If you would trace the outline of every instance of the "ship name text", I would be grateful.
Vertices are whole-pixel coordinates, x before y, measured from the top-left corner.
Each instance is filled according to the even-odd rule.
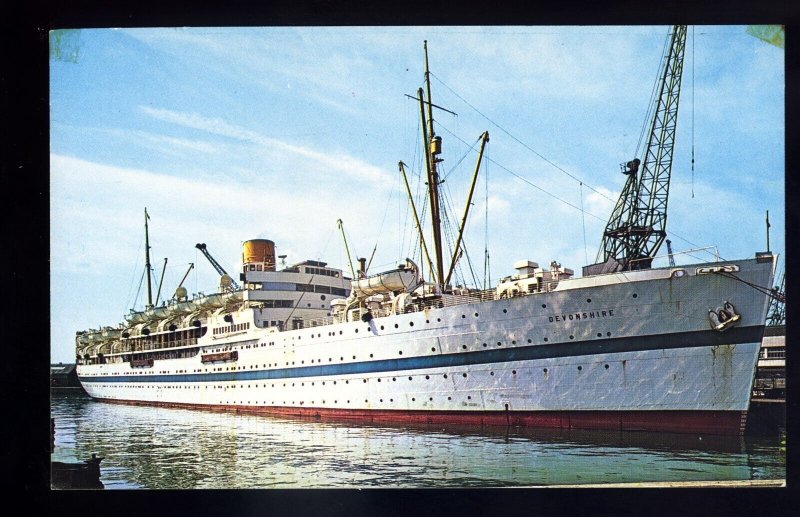
[[[587,320],[589,319],[615,317],[614,309],[610,309],[606,310],[602,310],[586,312],[579,312],[549,316],[548,319],[550,323],[557,322],[566,322],[578,320]]]

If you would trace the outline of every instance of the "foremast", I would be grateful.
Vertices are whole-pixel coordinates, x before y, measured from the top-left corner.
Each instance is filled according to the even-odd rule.
[[[420,239],[427,259],[432,269],[432,274],[437,293],[442,293],[449,289],[449,285],[457,261],[460,255],[460,248],[473,193],[485,146],[489,139],[488,131],[481,134],[481,144],[463,217],[459,229],[458,234],[448,270],[445,270],[442,243],[441,221],[442,217],[441,204],[441,197],[439,191],[440,182],[437,164],[444,160],[440,157],[442,150],[442,138],[436,135],[434,127],[433,104],[431,98],[431,90],[427,40],[424,43],[425,65],[425,98],[421,87],[417,90],[417,97],[420,106],[421,128],[425,157],[429,202],[431,209],[431,221],[433,240],[435,268],[431,262],[419,222],[408,187],[402,162],[400,162],[400,170],[404,177],[420,235]]]

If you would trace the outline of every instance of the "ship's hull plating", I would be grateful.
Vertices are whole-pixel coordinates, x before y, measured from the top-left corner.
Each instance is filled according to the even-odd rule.
[[[131,368],[128,363],[78,366],[81,380],[91,397],[116,402],[267,413],[279,415],[381,422],[408,422],[738,434],[743,432],[764,323],[767,297],[744,283],[716,274],[697,274],[696,267],[683,267],[683,277],[668,269],[574,279],[569,289],[508,299],[465,304],[393,316],[270,334],[249,333],[239,345],[210,339],[202,344],[202,354],[227,349],[239,351],[236,362],[202,364],[199,356],[155,361],[152,368]],[[739,261],[738,278],[759,285],[771,285],[772,262]],[[721,331],[712,329],[706,313],[729,300],[741,316],[736,325]]]

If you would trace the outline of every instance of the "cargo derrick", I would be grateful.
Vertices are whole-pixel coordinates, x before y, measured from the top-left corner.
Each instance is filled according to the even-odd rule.
[[[221,277],[221,287],[226,288],[231,287],[235,290],[239,290],[240,288],[238,284],[233,280],[216,260],[208,252],[206,244],[202,243],[198,243],[195,247],[201,251]]]
[[[603,273],[650,268],[654,257],[666,236],[667,206],[677,118],[686,34],[686,26],[673,26],[670,45],[661,74],[660,84],[643,163],[637,158],[621,165],[622,174],[627,175],[627,179],[605,229],[596,264],[584,267],[584,276]]]

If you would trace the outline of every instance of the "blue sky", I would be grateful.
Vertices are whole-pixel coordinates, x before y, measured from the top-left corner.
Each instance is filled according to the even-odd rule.
[[[442,175],[454,225],[460,218],[476,157],[474,144],[485,129],[491,135],[465,237],[476,279],[484,282],[484,247],[489,247],[491,283],[511,273],[514,261],[527,258],[546,266],[553,259],[576,271],[595,260],[603,228],[624,181],[618,165],[634,157],[669,26],[499,27],[352,27],[97,29],[51,33],[50,90],[51,355],[54,361],[72,361],[74,331],[119,323],[131,307],[142,308],[146,288],[138,288],[144,266],[143,208],[150,212],[151,258],[157,277],[167,256],[161,299],[170,297],[192,261],[196,266],[185,283],[190,293],[215,291],[218,275],[193,245],[201,241],[230,274],[237,278],[244,239],[271,238],[288,264],[314,258],[348,270],[337,220],[342,218],[352,255],[369,257],[376,248],[371,270],[389,268],[414,252],[413,225],[396,163],[404,161],[415,186],[421,170],[418,103],[407,98],[423,85],[423,39],[428,41],[434,103],[458,114],[434,113],[444,143]],[[765,211],[770,210],[772,251],[784,254],[784,52],[748,34],[745,26],[698,26],[689,28],[673,167],[667,231],[676,251],[715,245],[723,258],[744,258],[766,248]],[[462,274],[472,283],[465,259]]]

